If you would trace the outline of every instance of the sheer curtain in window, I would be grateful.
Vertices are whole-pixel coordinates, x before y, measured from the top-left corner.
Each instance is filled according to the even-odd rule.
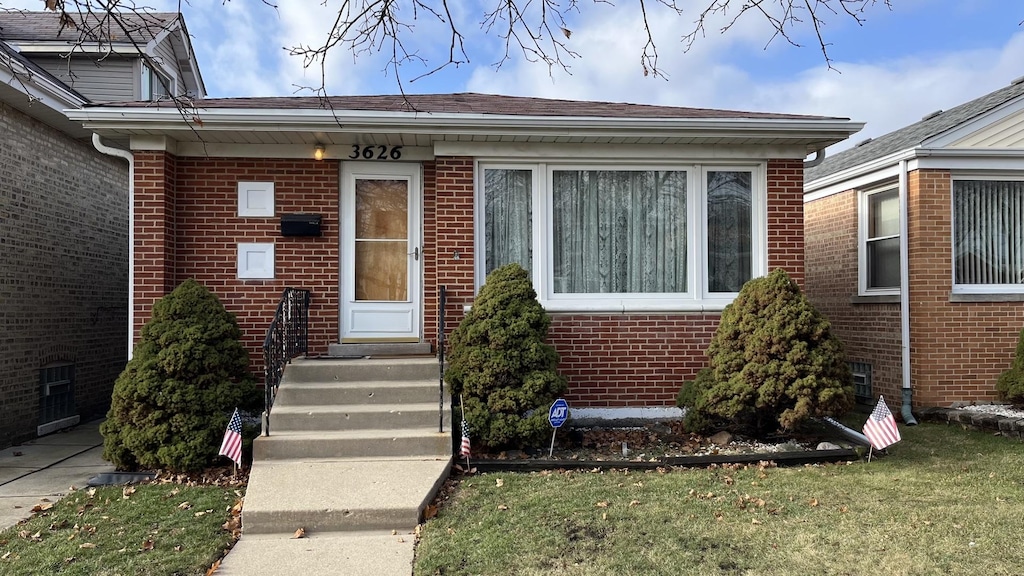
[[[953,183],[954,217],[954,252],[956,284],[994,284],[1015,285],[1024,284],[1024,181],[974,181],[958,180]]]
[[[553,288],[555,293],[686,293],[686,171],[638,171],[554,170],[552,176],[552,228]]]
[[[528,271],[532,269],[532,171],[513,169],[484,169],[484,194],[485,212],[484,217],[485,275],[503,265],[516,262]]]
[[[708,251],[708,292],[738,292],[744,283],[751,278],[752,250],[752,174],[745,171],[709,171],[707,175]]]

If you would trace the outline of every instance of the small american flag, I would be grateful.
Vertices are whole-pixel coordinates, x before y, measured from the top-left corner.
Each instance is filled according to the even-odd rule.
[[[224,455],[234,461],[237,465],[241,466],[242,427],[241,420],[236,407],[229,421],[218,455]]]
[[[469,431],[469,427],[467,422],[464,419],[461,424],[462,435],[461,440],[460,455],[468,459],[471,455]]]
[[[876,406],[868,418],[863,428],[863,432],[875,449],[882,449],[901,440],[901,436],[893,416],[891,412],[884,401],[883,397],[880,396]]]

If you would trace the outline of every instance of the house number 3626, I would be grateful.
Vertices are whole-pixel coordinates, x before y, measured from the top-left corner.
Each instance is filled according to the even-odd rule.
[[[375,146],[371,145],[365,146],[361,146],[353,143],[351,152],[348,156],[349,159],[382,160],[397,160],[401,159],[401,152],[402,146],[391,146],[379,145]]]

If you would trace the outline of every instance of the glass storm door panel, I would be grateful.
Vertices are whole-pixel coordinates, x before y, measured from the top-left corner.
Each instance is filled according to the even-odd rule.
[[[420,341],[420,283],[421,273],[419,164],[347,163],[342,168],[342,218],[341,277],[343,299],[341,306],[341,341]]]
[[[408,192],[408,180],[385,180],[355,179],[355,251],[354,255],[355,273],[355,300],[360,301],[407,301],[409,293],[408,286],[409,274],[408,257],[409,251]]]

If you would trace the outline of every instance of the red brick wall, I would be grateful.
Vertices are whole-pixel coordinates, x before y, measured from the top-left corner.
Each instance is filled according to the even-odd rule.
[[[1024,302],[951,302],[952,274],[951,230],[951,179],[949,171],[939,170],[912,171],[909,180],[910,243],[911,313],[912,379],[916,404],[945,406],[958,401],[991,401],[997,399],[995,384],[999,374],[1011,365],[1019,333],[1024,324]]]
[[[784,269],[801,287],[804,282],[804,239],[803,164],[802,160],[771,160],[768,164],[767,201],[768,241],[768,261],[769,271],[779,268]]]
[[[882,394],[893,400],[900,398],[902,383],[901,338],[899,304],[864,301],[854,302],[858,292],[858,250],[857,191],[850,190],[808,203],[805,208],[806,252],[806,294],[818,310],[831,321],[834,333],[842,340],[848,361],[869,363],[872,368],[872,391],[874,395]]]
[[[175,243],[175,189],[176,157],[162,152],[135,152],[134,255],[134,315],[133,324],[136,338],[146,320],[150,317],[153,303],[173,289],[176,284],[174,273]]]
[[[166,158],[161,154],[150,154],[146,170],[138,178],[169,191],[163,211],[153,205],[164,199],[154,189],[137,211],[137,232],[150,232],[162,222],[173,234],[174,241],[151,254],[146,265],[173,261],[170,285],[166,281],[159,290],[164,292],[190,276],[209,286],[238,317],[256,371],[260,368],[258,351],[281,290],[287,286],[312,288],[311,353],[322,353],[338,338],[339,165],[335,162],[206,158]],[[719,313],[633,314],[573,314],[554,314],[550,340],[562,356],[561,369],[571,383],[568,398],[577,406],[649,406],[672,405],[681,383],[706,364],[705,351],[718,322]],[[423,165],[424,339],[436,343],[438,290],[443,285],[448,289],[447,330],[453,330],[474,298],[474,159],[466,157],[442,157]],[[768,166],[769,267],[784,267],[798,282],[804,282],[801,161],[771,161]],[[276,247],[276,271],[274,280],[237,280],[235,243],[273,241]],[[272,218],[241,218],[237,216],[237,181],[275,181],[276,216]],[[282,238],[279,233],[279,216],[291,212],[315,212],[323,215],[322,238]],[[144,290],[136,320],[140,327],[158,291],[156,286]]]
[[[568,401],[579,407],[640,406],[673,406],[680,386],[708,363],[705,352],[719,320],[719,313],[615,314],[555,313],[549,339],[561,356],[560,370],[569,381]],[[432,166],[425,167],[424,237],[437,236],[436,258],[427,258],[425,276],[426,312],[426,339],[436,343],[436,285],[446,285],[448,290],[447,329],[451,332],[463,315],[463,306],[472,304],[474,293],[474,265],[473,162],[471,158],[439,158],[436,162],[436,190],[428,188]],[[768,166],[769,265],[771,269],[782,267],[798,282],[803,282],[803,168],[801,160],[772,160]]]
[[[425,339],[436,345],[437,323],[437,302],[439,287],[444,285],[447,291],[446,328],[449,333],[463,317],[464,307],[472,304],[475,295],[474,278],[474,194],[473,159],[466,157],[442,157],[424,167],[424,229],[425,247],[430,249],[425,258]]]
[[[171,208],[163,212],[156,209],[158,191],[138,193],[138,184],[157,177],[147,163],[146,171],[137,175],[136,236],[136,273],[159,267],[158,260],[164,258],[169,279],[159,288],[148,278],[136,280],[136,329],[150,316],[152,302],[186,279],[193,278],[210,288],[237,318],[246,347],[250,349],[251,367],[255,374],[262,373],[262,342],[284,287],[309,289],[312,293],[309,342],[311,353],[326,353],[328,344],[337,342],[339,331],[339,252],[339,166],[336,161],[205,158],[180,158],[167,162],[169,176],[165,178]],[[237,279],[237,246],[238,242],[273,242],[275,246],[275,278],[270,280]],[[241,181],[273,181],[275,185],[275,217],[237,217],[237,183]],[[284,237],[280,235],[280,215],[287,213],[318,213],[322,215],[322,237]],[[174,240],[160,251],[150,247],[154,228],[171,220]]]
[[[951,302],[952,278],[951,229],[951,179],[948,170],[911,171],[908,179],[911,328],[911,381],[915,406],[947,406],[954,402],[996,401],[995,383],[999,374],[1010,366],[1020,330],[1024,323],[1024,305],[1019,302]],[[899,304],[850,303],[857,292],[857,192],[852,190],[809,203],[806,208],[807,266],[807,295],[832,322],[845,347],[849,360],[871,363],[875,393],[898,399],[902,385],[902,370]]]

